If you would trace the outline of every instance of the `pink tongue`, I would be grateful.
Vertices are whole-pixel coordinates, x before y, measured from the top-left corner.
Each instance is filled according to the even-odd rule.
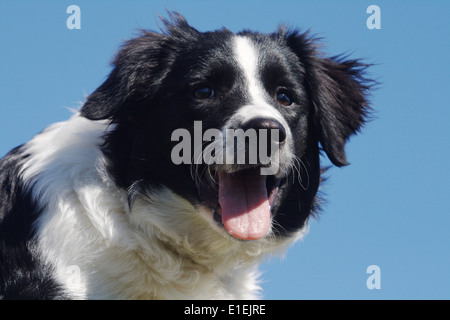
[[[271,215],[265,180],[266,176],[260,175],[260,170],[244,170],[244,171],[232,174],[218,172],[219,180],[219,201],[222,213],[222,220],[225,227],[229,234],[237,238],[247,240],[256,240],[265,236],[270,226]]]

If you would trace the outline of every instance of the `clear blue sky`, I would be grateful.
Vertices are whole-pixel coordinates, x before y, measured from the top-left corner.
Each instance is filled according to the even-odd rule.
[[[405,299],[450,298],[450,123],[450,22],[450,0],[420,1],[363,1],[240,0],[166,1],[113,1],[61,0],[57,1],[0,1],[0,155],[30,139],[50,123],[66,119],[70,116],[69,108],[77,108],[86,96],[102,83],[110,69],[109,62],[121,42],[133,36],[138,28],[158,29],[158,14],[165,14],[166,9],[176,9],[185,16],[191,24],[203,31],[225,27],[235,31],[248,28],[264,32],[273,31],[280,22],[318,34],[325,39],[325,51],[331,55],[344,52],[376,64],[369,74],[382,83],[372,97],[376,120],[367,125],[362,134],[351,139],[347,149],[350,166],[342,169],[334,168],[328,172],[329,180],[323,188],[327,201],[320,219],[312,221],[309,235],[290,249],[284,259],[273,258],[262,266],[266,299]],[[81,30],[69,30],[66,26],[66,7],[76,3],[81,9]],[[381,8],[381,30],[370,30],[366,27],[367,7],[374,4]],[[369,290],[366,285],[368,265],[379,265],[381,272],[381,289]]]

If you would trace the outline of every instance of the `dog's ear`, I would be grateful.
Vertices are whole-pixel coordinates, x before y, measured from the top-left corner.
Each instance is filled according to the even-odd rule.
[[[127,105],[126,101],[131,101],[133,97],[137,97],[144,98],[150,94],[152,82],[158,81],[158,66],[163,60],[163,53],[162,47],[165,36],[161,34],[150,32],[144,32],[140,37],[125,42],[112,63],[113,69],[102,85],[89,95],[86,102],[81,110],[81,115],[92,120],[113,119],[120,113],[128,110],[124,110],[132,107],[133,102]]]
[[[284,36],[288,44],[298,56],[304,70],[304,84],[307,88],[312,107],[312,116],[319,142],[333,164],[340,167],[348,164],[345,152],[345,143],[351,135],[357,133],[368,117],[370,110],[367,97],[371,82],[364,77],[364,71],[369,66],[356,60],[346,60],[339,57],[324,58],[318,49],[317,40],[309,37],[307,33],[292,32]]]
[[[92,120],[113,119],[124,112],[127,114],[138,105],[139,101],[155,94],[156,90],[167,75],[168,66],[173,63],[175,49],[179,43],[185,46],[193,43],[199,32],[188,24],[184,17],[175,12],[169,12],[169,19],[161,18],[164,26],[161,33],[147,31],[143,30],[140,36],[124,43],[113,62],[113,70],[103,84],[89,96],[81,111],[81,115]]]
[[[367,99],[368,81],[364,79],[362,73],[367,66],[355,60],[343,60],[339,58],[324,58],[316,57],[313,70],[311,70],[310,93],[313,103],[313,109],[314,120],[319,140],[325,152],[333,164],[340,167],[348,164],[344,148],[346,142],[350,136],[358,132],[366,120],[369,112],[369,107]]]

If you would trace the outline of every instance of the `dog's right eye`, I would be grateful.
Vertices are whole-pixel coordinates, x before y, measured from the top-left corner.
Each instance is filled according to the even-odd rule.
[[[279,93],[278,91],[276,98],[279,103],[284,106],[288,106],[292,105],[293,102],[291,98],[285,93],[281,91]]]
[[[213,91],[215,90],[209,87],[200,87],[196,89],[195,89],[193,93],[194,97],[201,100],[208,99],[214,97],[215,92]]]

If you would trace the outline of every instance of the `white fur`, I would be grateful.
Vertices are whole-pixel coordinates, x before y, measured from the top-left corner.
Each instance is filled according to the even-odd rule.
[[[57,279],[71,298],[86,299],[110,298],[123,299],[172,299],[176,298],[221,299],[253,299],[259,295],[257,264],[263,254],[284,248],[304,232],[299,230],[297,237],[281,241],[270,236],[257,241],[238,241],[217,228],[206,208],[194,206],[189,202],[166,188],[148,190],[137,196],[130,209],[128,204],[126,190],[118,189],[110,179],[105,168],[106,161],[99,148],[109,127],[105,121],[90,121],[76,114],[70,120],[52,125],[24,146],[29,156],[23,164],[22,178],[28,185],[43,211],[35,226],[37,236],[36,247],[46,262],[54,266]]]
[[[266,95],[258,76],[258,61],[259,57],[258,51],[252,43],[252,42],[249,38],[242,36],[236,36],[234,42],[234,54],[235,58],[244,74],[247,84],[247,91],[251,98],[251,102],[256,105],[264,106],[268,104],[263,100]]]
[[[250,96],[251,103],[243,106],[236,111],[230,118],[224,126],[222,130],[224,131],[228,128],[238,128],[243,124],[254,118],[263,118],[276,120],[283,125],[286,131],[286,139],[282,148],[280,148],[279,159],[272,159],[279,162],[273,166],[280,169],[278,171],[278,176],[284,176],[292,166],[294,160],[292,134],[288,124],[280,112],[266,101],[267,95],[260,80],[259,70],[258,65],[259,53],[256,47],[252,44],[252,40],[243,36],[236,36],[234,43],[234,56],[245,78],[248,92]],[[227,148],[227,157],[232,159],[234,150],[233,148]],[[232,171],[231,167],[227,170]]]

